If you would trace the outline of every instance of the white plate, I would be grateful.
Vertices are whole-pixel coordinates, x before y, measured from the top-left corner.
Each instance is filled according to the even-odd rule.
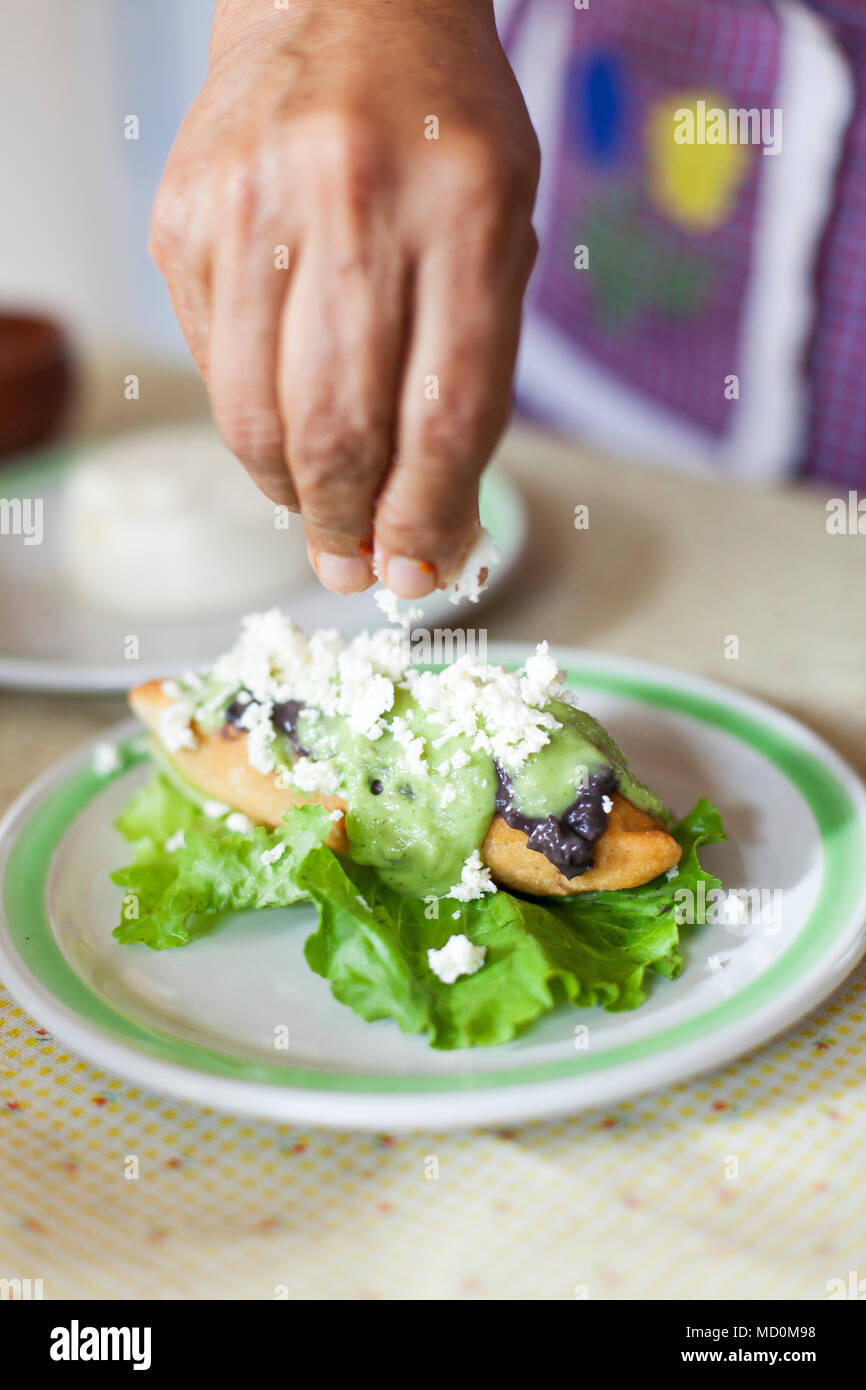
[[[27,462],[0,467],[0,498],[41,498],[43,503],[44,535],[41,544],[25,544],[24,536],[6,536],[0,549],[0,685],[66,691],[124,691],[131,685],[130,662],[123,656],[131,625],[128,619],[88,605],[70,587],[64,568],[61,537],[63,473],[87,447],[61,449]],[[348,634],[381,625],[383,618],[370,592],[344,597],[327,592],[311,574],[301,586],[268,595],[220,613],[169,620],[135,619],[132,626],[140,654],[135,664],[136,683],[207,665],[235,641],[243,612],[278,606],[290,611],[295,621],[308,631],[333,626]],[[524,503],[514,485],[494,467],[481,480],[480,517],[493,535],[500,550],[500,563],[492,570],[487,592],[492,593],[514,570],[526,540],[527,520]],[[473,604],[451,605],[441,592],[419,601],[423,625],[455,627],[475,608]]]
[[[87,1057],[136,1081],[225,1109],[303,1124],[386,1130],[514,1123],[616,1101],[719,1065],[774,1036],[816,1006],[852,969],[866,948],[866,791],[854,773],[810,731],[762,702],[669,670],[576,651],[558,651],[575,690],[624,745],[636,770],[680,813],[705,794],[721,808],[730,841],[703,850],[702,860],[731,889],[764,890],[767,921],[703,927],[685,934],[686,968],[678,980],[654,979],[648,1002],[632,1014],[562,1007],[507,1046],[442,1053],[386,1022],[369,1025],[332,999],[327,983],[308,970],[302,946],[313,917],[305,906],[237,916],[187,948],[160,952],[118,945],[111,936],[122,896],[107,875],[128,858],[128,849],[111,824],[146,769],[139,765],[102,780],[92,772],[88,747],[56,767],[19,800],[0,827],[3,918],[0,928],[0,977],[39,1022]],[[490,659],[520,662],[526,652],[499,647]],[[289,1052],[274,1049],[275,1028],[289,1028]],[[110,736],[128,741],[135,725],[125,725]]]

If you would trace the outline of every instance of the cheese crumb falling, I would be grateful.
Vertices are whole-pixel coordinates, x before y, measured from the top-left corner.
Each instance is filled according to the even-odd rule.
[[[404,610],[401,607],[401,600],[394,592],[383,586],[374,592],[373,597],[380,610],[388,621],[393,624],[408,628],[423,616],[423,610],[416,606],[411,606]]]
[[[490,570],[499,560],[499,552],[491,535],[485,528],[479,526],[459,574],[446,585],[449,602],[455,605],[466,599],[473,603],[477,603],[487,584]]]
[[[172,853],[184,848],[186,845],[184,830],[182,828],[177,831],[165,841],[164,847],[167,852]]]
[[[486,948],[473,945],[463,933],[451,936],[443,948],[439,950],[429,948],[427,954],[429,967],[439,980],[447,984],[453,984],[459,977],[471,975],[481,969],[485,961],[487,952]]]
[[[215,800],[208,799],[204,801],[202,810],[207,817],[211,819],[218,819],[228,815],[231,809],[229,805]]]
[[[481,863],[480,852],[476,849],[467,857],[461,872],[461,880],[449,890],[448,897],[464,902],[480,899],[485,893],[495,893],[497,888],[491,877],[489,868]]]
[[[613,800],[608,796],[603,794],[602,801],[602,807],[604,812],[608,814],[613,810]]]
[[[401,620],[398,596],[386,587],[382,586],[373,593],[374,600],[386,619],[391,623],[400,624]]]
[[[246,833],[252,829],[252,822],[249,817],[240,812],[232,812],[226,819],[225,823],[227,828],[231,831],[241,833]]]
[[[119,769],[122,762],[118,748],[109,742],[100,742],[93,747],[91,765],[94,773],[99,776],[107,776]]]

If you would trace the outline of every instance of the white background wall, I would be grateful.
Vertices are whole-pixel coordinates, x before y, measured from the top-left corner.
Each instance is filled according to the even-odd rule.
[[[212,0],[0,0],[0,171],[3,192],[0,219],[0,306],[38,306],[64,319],[89,367],[138,353],[185,361],[185,348],[170,311],[163,285],[146,252],[150,203],[174,133],[205,72]],[[140,140],[124,139],[124,116],[132,112],[140,118]]]

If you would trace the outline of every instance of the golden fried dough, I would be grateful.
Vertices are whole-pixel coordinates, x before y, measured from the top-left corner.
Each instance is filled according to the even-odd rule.
[[[314,802],[329,809],[345,811],[347,805],[341,798],[316,792],[304,793],[277,786],[274,775],[264,775],[251,766],[247,759],[247,734],[229,725],[216,733],[208,735],[195,726],[198,747],[191,749],[180,749],[170,754],[162,749],[182,777],[207,796],[246,814],[253,821],[272,827],[279,825],[286,810],[293,806]],[[131,691],[129,702],[133,710],[159,741],[159,722],[162,711],[171,701],[158,681],[152,681]],[[348,845],[343,819],[334,822],[326,842],[332,850],[347,851]]]
[[[507,825],[502,816],[495,814],[482,846],[481,857],[500,886],[528,894],[566,896],[582,892],[636,887],[679,863],[681,848],[656,819],[635,807],[619,793],[614,793],[606,830],[594,846],[594,867],[569,881],[543,854],[527,849],[528,835]],[[210,735],[196,728],[197,747],[166,754],[181,776],[206,795],[270,827],[279,826],[284,812],[292,806],[312,802],[345,812],[347,803],[340,797],[316,792],[304,793],[277,786],[274,777],[260,773],[247,762],[246,733],[229,725]],[[128,697],[132,709],[158,739],[160,714],[171,701],[157,680],[135,688]],[[345,852],[349,848],[344,819],[335,822],[326,840],[330,848]]]
[[[680,846],[656,819],[637,808],[619,793],[614,792],[606,829],[594,846],[592,868],[570,880],[564,877],[544,854],[527,849],[528,835],[509,826],[500,815],[495,815],[482,846],[481,856],[501,886],[528,894],[565,896],[583,892],[634,887],[647,882],[678,863],[681,853]]]

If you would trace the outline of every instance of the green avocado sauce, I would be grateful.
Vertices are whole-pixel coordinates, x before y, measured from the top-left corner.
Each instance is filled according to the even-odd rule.
[[[597,720],[583,711],[555,700],[545,707],[560,724],[560,729],[551,731],[550,742],[528,760],[513,778],[515,807],[528,817],[560,816],[568,809],[587,777],[608,767],[612,769],[621,794],[639,808],[667,823],[669,815],[659,797],[634,777],[618,744]]]
[[[375,867],[391,887],[414,896],[442,896],[459,880],[465,859],[481,844],[493,817],[497,784],[492,757],[466,749],[469,759],[465,766],[442,773],[438,770],[466,741],[452,739],[439,750],[431,746],[443,729],[427,720],[410,694],[397,688],[393,713],[407,719],[413,733],[425,739],[425,760],[431,769],[425,777],[406,768],[404,749],[388,731],[374,741],[353,734],[344,719],[300,712],[297,731],[300,743],[316,758],[335,757],[343,782],[343,794],[348,805],[346,829],[355,861]]]
[[[345,823],[353,858],[378,869],[387,883],[399,891],[418,896],[441,896],[459,881],[465,859],[481,845],[494,815],[497,781],[492,755],[469,749],[465,739],[451,739],[439,749],[432,746],[443,730],[429,721],[409,694],[398,688],[392,713],[406,719],[413,733],[425,738],[425,759],[431,769],[425,777],[407,769],[404,749],[388,731],[374,741],[353,734],[343,719],[301,710],[297,731],[300,743],[315,758],[334,758],[341,773],[348,810]],[[590,716],[559,701],[547,707],[562,727],[550,731],[550,742],[527,761],[513,779],[515,806],[530,817],[559,816],[572,804],[586,775],[611,767],[621,793],[634,804],[666,822],[668,814],[658,797],[633,777],[619,747],[599,723]],[[461,748],[470,759],[463,767],[437,770]]]
[[[375,867],[389,886],[418,897],[443,896],[460,880],[462,867],[474,850],[480,849],[495,810],[497,775],[491,754],[471,749],[468,738],[453,738],[438,749],[433,745],[442,734],[442,725],[432,722],[405,688],[398,685],[383,735],[373,741],[352,732],[346,719],[308,708],[299,710],[296,733],[300,744],[314,760],[333,759],[341,777],[341,794],[347,802],[346,829],[354,860]],[[545,708],[561,726],[549,731],[549,742],[511,775],[515,808],[528,818],[560,817],[574,801],[587,776],[610,767],[622,796],[666,824],[670,818],[660,798],[634,777],[619,746],[598,721],[567,703],[553,700]],[[393,715],[403,717],[413,735],[424,738],[424,760],[430,769],[425,776],[407,767],[406,751],[387,728]],[[198,692],[197,720],[204,729],[215,730],[225,721],[226,689],[213,684]],[[289,736],[277,734],[277,761],[290,766],[295,756]],[[456,753],[466,754],[464,766],[441,768]]]

